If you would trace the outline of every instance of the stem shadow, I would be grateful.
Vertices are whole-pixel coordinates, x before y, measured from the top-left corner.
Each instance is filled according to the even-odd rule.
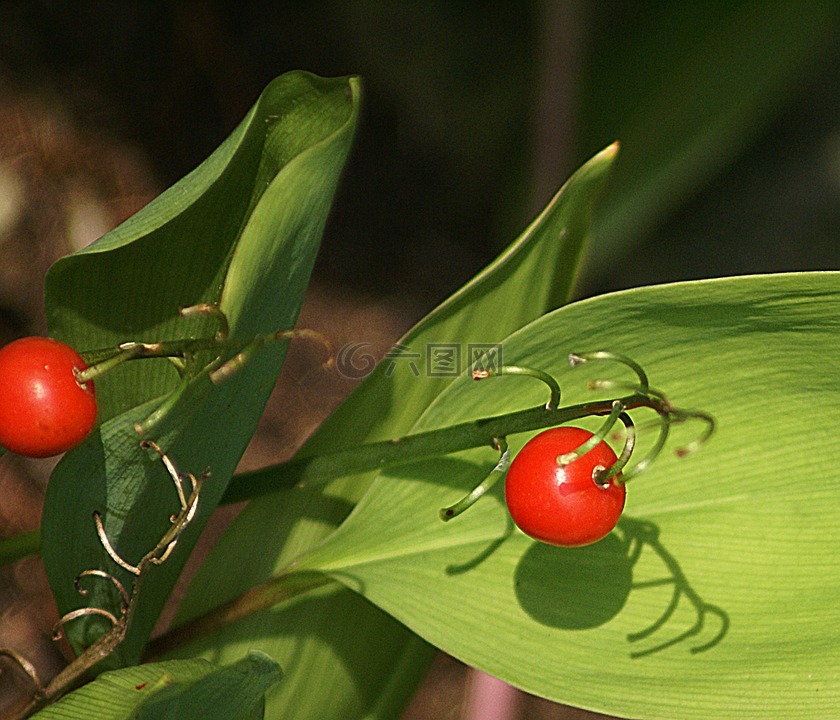
[[[690,627],[672,633],[670,637],[644,649],[630,651],[631,658],[640,658],[657,653],[699,636],[706,626],[710,616],[718,620],[720,627],[711,638],[690,648],[688,652],[695,654],[709,650],[722,641],[730,627],[729,615],[720,607],[705,601],[694,589],[677,560],[666,548],[659,538],[659,528],[651,522],[625,517],[618,522],[618,530],[595,544],[579,548],[560,548],[534,542],[519,560],[514,577],[514,587],[519,605],[536,621],[547,626],[570,630],[594,629],[614,618],[626,604],[631,592],[669,585],[673,586],[673,593],[662,614],[642,630],[627,635],[628,642],[637,643],[665,633],[678,621],[673,617],[683,599],[688,600],[695,612],[695,621]],[[668,571],[666,577],[650,581],[633,582],[633,569],[646,548],[652,550]]]
[[[660,616],[644,629],[627,635],[628,642],[635,643],[646,639],[667,628],[683,597],[692,605],[696,616],[693,625],[670,638],[645,649],[631,652],[631,658],[639,658],[657,653],[697,636],[702,632],[710,615],[716,617],[720,624],[718,632],[705,642],[690,648],[689,653],[695,654],[709,650],[719,644],[728,632],[730,625],[729,614],[717,605],[707,602],[695,591],[676,558],[668,551],[659,538],[659,528],[651,522],[625,517],[619,521],[619,529],[624,533],[628,556],[635,565],[646,547],[651,549],[665,566],[669,576],[660,579],[632,584],[634,590],[673,585],[673,591],[669,602]]]

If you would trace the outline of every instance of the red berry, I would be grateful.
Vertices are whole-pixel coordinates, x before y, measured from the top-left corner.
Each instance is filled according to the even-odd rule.
[[[17,340],[0,349],[0,445],[17,454],[32,457],[47,457],[59,454],[79,444],[90,432],[95,424],[97,408],[92,381],[80,386],[76,379],[74,369],[84,370],[86,365],[80,356],[69,346],[51,338],[30,337]]]
[[[618,459],[612,449],[603,441],[583,456],[564,466],[558,464],[557,457],[575,449],[591,437],[592,433],[576,427],[558,427],[543,432],[531,439],[514,458],[506,476],[505,493],[507,507],[514,522],[524,533],[538,540],[553,545],[575,547],[591,544],[605,537],[615,526],[623,510],[625,499],[625,486],[615,482],[621,473],[604,487],[596,483],[594,476],[597,468],[608,468]]]

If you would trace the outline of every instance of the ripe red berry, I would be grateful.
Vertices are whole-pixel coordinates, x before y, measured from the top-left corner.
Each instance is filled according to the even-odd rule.
[[[592,433],[576,427],[558,427],[543,432],[531,439],[514,458],[506,476],[505,493],[507,507],[514,522],[524,533],[538,540],[553,545],[575,547],[591,544],[605,537],[615,526],[623,510],[625,499],[625,487],[612,478],[604,488],[595,481],[597,468],[609,468],[618,458],[606,442],[601,442],[583,456],[564,466],[558,464],[557,457],[574,450],[591,437]]]
[[[0,349],[0,445],[17,454],[32,457],[49,457],[65,451],[79,444],[90,432],[95,424],[97,408],[92,381],[81,385],[76,380],[74,369],[84,370],[86,365],[80,356],[69,346],[51,338],[30,337],[17,340]]]

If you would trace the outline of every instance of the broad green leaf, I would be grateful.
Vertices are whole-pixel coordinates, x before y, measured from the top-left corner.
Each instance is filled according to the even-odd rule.
[[[468,343],[499,343],[507,334],[569,299],[587,233],[590,209],[616,154],[613,145],[580,169],[525,232],[503,255],[408,333],[400,344],[418,356],[385,363],[372,373],[302,449],[301,455],[354,446],[363,440],[394,437],[409,430],[426,407],[451,381],[452,377],[430,377],[426,351],[436,343],[455,344],[466,356]],[[362,603],[346,590],[331,590],[240,622],[177,652],[188,654],[199,648],[212,660],[233,657],[248,647],[258,647],[279,660],[287,672],[282,688],[269,699],[268,717],[321,718],[396,718],[431,656],[430,648],[381,611]],[[324,489],[298,488],[251,501],[217,545],[185,597],[179,623],[227,601],[268,578],[331,533],[362,495],[373,477],[370,473],[333,482]],[[272,470],[236,480],[243,483],[271,481]],[[328,677],[329,697],[322,691]]]
[[[837,3],[812,0],[791,3],[786,0],[727,0],[711,3],[658,3],[633,8],[633,17],[593,36],[581,122],[583,152],[619,137],[624,148],[598,207],[593,226],[593,254],[587,269],[595,274],[618,261],[619,253],[663,221],[755,142],[801,87],[800,80],[834,50],[840,7]]]
[[[238,661],[221,668],[203,659],[180,660],[135,666],[101,674],[97,679],[33,716],[39,720],[152,720],[255,720],[263,717],[265,691],[282,677],[280,667],[270,658],[260,652],[253,652]]]
[[[558,373],[568,404],[587,399],[586,378],[623,375],[612,366],[578,368],[561,375],[567,353],[605,348],[626,354],[643,364],[653,384],[679,406],[706,410],[716,417],[719,430],[697,454],[681,459],[667,452],[629,485],[625,517],[616,533],[585,549],[558,549],[534,542],[510,525],[500,487],[450,523],[439,522],[436,512],[479,482],[497,459],[483,449],[383,472],[343,526],[297,565],[326,572],[386,610],[434,645],[527,691],[559,701],[629,718],[831,717],[840,701],[840,558],[840,488],[833,460],[840,451],[837,358],[840,353],[840,272],[743,277],[642,288],[574,303],[542,318],[504,340],[505,360]],[[538,404],[543,392],[521,379],[505,378],[477,385],[465,378],[449,386],[415,427],[416,431]],[[700,429],[686,424],[670,439],[672,448]],[[642,443],[657,433],[638,413]],[[515,450],[528,438],[510,437]]]
[[[349,149],[357,113],[358,83],[355,78],[327,80],[303,73],[289,73],[272,82],[234,133],[205,163],[139,213],[86,250],[57,262],[46,279],[51,333],[80,349],[105,348],[126,340],[149,341],[213,335],[213,322],[178,318],[178,307],[217,301],[228,316],[231,338],[242,340],[294,326],[336,184]],[[43,557],[60,613],[89,604],[114,610],[119,603],[108,582],[89,582],[90,594],[84,598],[74,589],[74,579],[81,570],[100,567],[112,571],[129,589],[134,578],[108,558],[94,531],[91,514],[100,511],[110,543],[132,565],[151,549],[169,527],[169,516],[178,510],[178,495],[159,458],[141,449],[134,427],[176,391],[180,400],[151,435],[170,455],[180,472],[198,474],[209,468],[212,476],[202,487],[198,514],[167,563],[149,572],[129,635],[112,661],[135,662],[202,526],[218,501],[252,435],[282,363],[286,348],[280,344],[260,350],[242,371],[215,387],[204,374],[188,374],[182,381],[167,360],[133,360],[95,382],[102,407],[100,428],[81,446],[64,457],[50,479],[42,525]],[[79,645],[101,632],[101,622],[86,617],[69,625],[70,638]]]

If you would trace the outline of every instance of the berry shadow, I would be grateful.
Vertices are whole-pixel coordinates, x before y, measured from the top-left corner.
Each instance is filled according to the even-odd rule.
[[[537,622],[552,627],[577,630],[590,629],[602,625],[617,615],[627,601],[632,583],[632,563],[625,550],[624,544],[616,535],[612,534],[595,544],[580,548],[553,547],[539,542],[534,542],[521,558],[514,575],[514,587],[519,605]]]
[[[534,542],[521,558],[514,574],[514,588],[520,607],[536,621],[547,626],[567,630],[593,629],[613,619],[625,606],[631,592],[653,587],[672,586],[671,598],[658,617],[653,618],[648,626],[627,635],[627,641],[633,644],[651,640],[646,648],[630,651],[631,658],[639,658],[659,652],[701,635],[709,619],[717,620],[717,632],[688,650],[693,654],[706,651],[721,643],[729,629],[729,616],[722,608],[706,601],[694,590],[676,558],[666,548],[659,538],[659,528],[653,523],[623,516],[618,524],[618,530],[595,544],[579,548],[560,548]],[[655,553],[663,566],[663,578],[639,583],[633,583],[633,568],[646,549]],[[695,613],[695,622],[687,628],[673,616],[682,601],[690,603]]]

